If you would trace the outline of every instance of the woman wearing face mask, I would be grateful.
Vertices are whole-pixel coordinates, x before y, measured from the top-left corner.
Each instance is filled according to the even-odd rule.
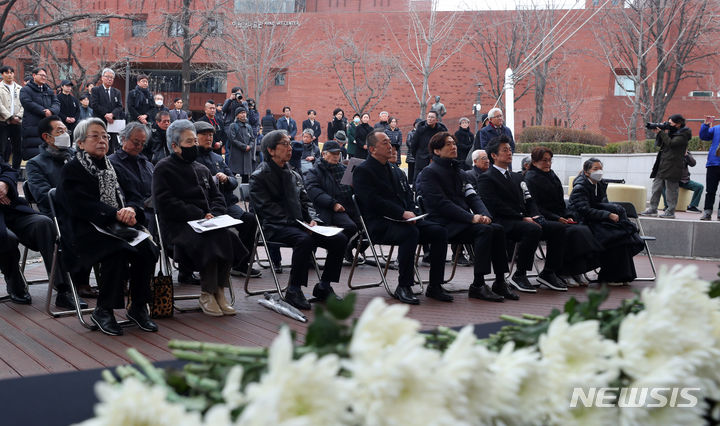
[[[157,163],[153,176],[153,197],[160,223],[160,231],[165,245],[172,250],[172,258],[187,269],[200,272],[201,295],[199,301],[200,306],[204,313],[211,316],[233,315],[237,312],[226,299],[223,288],[230,285],[229,275],[231,267],[238,264],[247,257],[248,252],[237,235],[228,228],[224,228],[198,234],[186,223],[193,220],[206,219],[226,214],[225,200],[207,167],[195,161],[198,154],[198,143],[195,127],[189,120],[176,120],[167,129],[167,143],[173,154]]]
[[[604,249],[599,256],[600,270],[598,282],[613,286],[627,285],[637,277],[633,260],[633,256],[641,251],[643,246],[634,224],[628,220],[624,208],[616,204],[609,203],[606,195],[607,183],[603,181],[603,164],[598,158],[590,158],[584,162],[582,171],[574,181],[573,188],[570,198],[570,208],[576,212],[582,223],[588,226]]]
[[[152,126],[155,121],[157,114],[162,111],[169,112],[168,108],[164,104],[164,97],[160,94],[156,94],[154,97],[154,104],[152,108],[148,111],[148,115],[147,120],[149,126]]]
[[[360,114],[354,114],[352,122],[347,126],[347,134],[348,140],[347,147],[348,157],[355,157],[357,154],[358,148],[355,142],[355,133],[357,128],[360,124]]]
[[[355,131],[356,157],[365,159],[367,158],[368,152],[367,147],[365,143],[367,135],[373,131],[373,127],[369,125],[370,117],[368,113],[364,113],[360,118],[361,123],[357,127]]]

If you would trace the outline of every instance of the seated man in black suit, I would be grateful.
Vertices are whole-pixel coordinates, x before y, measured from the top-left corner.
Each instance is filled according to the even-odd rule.
[[[554,290],[566,291],[567,287],[554,273],[562,268],[564,248],[565,232],[562,224],[545,220],[539,212],[521,175],[510,171],[509,167],[512,161],[512,150],[509,140],[503,135],[491,140],[485,149],[492,164],[486,173],[480,175],[478,179],[479,194],[484,200],[496,223],[502,225],[508,238],[518,242],[517,269],[509,280],[510,284],[520,291],[534,293],[535,289],[528,280],[526,272],[532,268],[534,254],[541,239],[547,240],[547,254],[543,271],[538,275],[538,282]]]
[[[432,137],[429,143],[429,150],[432,156],[432,161],[420,174],[416,183],[416,188],[423,199],[428,218],[444,226],[447,230],[449,239],[454,242],[473,243],[475,257],[473,282],[469,289],[469,297],[498,302],[502,302],[504,298],[517,300],[518,296],[508,288],[503,275],[508,271],[508,265],[505,246],[505,234],[502,226],[493,222],[491,215],[480,198],[470,184],[465,181],[460,163],[457,159],[457,146],[453,135],[447,132],[440,132]],[[484,275],[490,273],[491,260],[496,278],[491,289],[485,285]]]
[[[292,263],[289,283],[285,296],[287,302],[299,309],[310,310],[310,305],[303,294],[302,287],[307,286],[308,276],[308,269],[311,264],[313,251],[319,246],[328,250],[320,283],[316,284],[313,290],[313,296],[322,302],[329,297],[336,297],[331,282],[339,282],[344,250],[347,244],[347,237],[342,233],[328,237],[309,231],[297,222],[299,220],[311,226],[317,225],[310,214],[311,203],[307,195],[299,174],[291,169],[288,164],[292,153],[289,134],[284,130],[276,130],[265,135],[262,140],[262,149],[265,159],[250,176],[250,194],[253,210],[262,215],[261,224],[268,240],[284,243],[293,247]]]
[[[356,167],[353,173],[353,187],[360,205],[371,238],[378,243],[398,245],[399,277],[395,297],[402,302],[412,304],[420,303],[412,292],[414,256],[418,243],[430,243],[430,280],[426,296],[443,301],[453,301],[453,297],[442,288],[447,247],[447,232],[444,227],[428,220],[406,223],[401,222],[417,215],[412,193],[404,173],[394,165],[388,164],[393,155],[393,148],[387,135],[382,131],[374,130],[365,139],[370,154],[364,162]]]

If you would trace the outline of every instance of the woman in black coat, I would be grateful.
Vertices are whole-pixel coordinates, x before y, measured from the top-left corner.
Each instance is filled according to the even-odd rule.
[[[553,154],[550,149],[543,147],[536,147],[531,154],[532,163],[525,176],[525,181],[532,196],[540,212],[547,221],[559,222],[565,225],[566,239],[566,244],[563,268],[558,274],[570,287],[588,284],[582,274],[598,266],[597,256],[603,248],[594,237],[589,227],[577,223],[577,218],[566,206],[564,198],[562,184],[560,180],[551,168]]]
[[[602,162],[596,158],[590,158],[583,163],[583,170],[574,181],[570,199],[570,208],[577,212],[581,221],[589,227],[597,240],[601,243],[604,249],[600,254],[600,272],[598,276],[598,280],[609,285],[626,285],[637,277],[633,257],[642,250],[643,244],[637,232],[637,228],[629,220],[623,207],[617,204],[609,203],[606,195],[607,183],[602,180]]]
[[[151,239],[146,239],[133,247],[127,242],[138,232],[133,228],[144,221],[144,213],[124,205],[124,195],[120,189],[114,169],[106,155],[109,148],[109,139],[104,122],[97,118],[90,118],[79,123],[73,132],[79,149],[74,158],[63,167],[57,193],[59,209],[57,213],[62,224],[63,239],[72,246],[79,262],[88,270],[96,263],[100,264],[99,292],[97,305],[90,319],[105,333],[116,336],[124,333],[114,318],[113,309],[123,308],[125,282],[129,280],[131,304],[127,311],[127,318],[134,322],[144,331],[157,331],[158,327],[150,318],[146,306],[150,299],[150,282],[158,255],[158,249]]]
[[[470,122],[468,118],[462,117],[459,121],[459,128],[454,134],[457,145],[458,154],[457,158],[461,163],[461,167],[465,170],[470,170],[472,166],[465,163],[469,153],[472,149],[474,141],[474,136],[469,128]]]
[[[226,214],[225,200],[207,167],[193,160],[198,156],[195,126],[189,120],[175,120],[167,130],[168,144],[173,154],[157,163],[153,177],[153,192],[154,204],[160,220],[160,229],[164,244],[171,246],[174,260],[186,267],[200,272],[201,292],[199,303],[204,313],[212,316],[233,315],[237,312],[226,300],[223,287],[230,287],[229,277],[231,266],[239,263],[249,254],[237,235],[227,227],[202,233],[195,232],[187,222],[202,219],[207,219]]]
[[[370,117],[368,113],[363,113],[361,117],[361,124],[356,127],[355,132],[355,143],[357,146],[355,157],[366,159],[367,158],[368,152],[366,143],[366,139],[367,135],[373,131],[373,127],[369,125]]]
[[[327,131],[327,140],[334,140],[335,135],[337,131],[341,131],[346,132],[347,126],[347,120],[344,116],[344,111],[340,108],[336,108],[333,112],[334,119],[328,122]]]

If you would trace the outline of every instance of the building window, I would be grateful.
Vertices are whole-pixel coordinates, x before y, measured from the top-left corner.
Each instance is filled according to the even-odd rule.
[[[616,75],[614,91],[614,96],[635,96],[635,82],[632,76],[626,75]]]
[[[110,29],[110,22],[108,21],[100,21],[97,23],[96,32],[96,36],[99,37],[109,37]]]
[[[144,74],[149,75],[149,87],[150,91],[155,93],[182,92],[182,80],[181,71],[175,70],[139,69],[138,74]],[[205,77],[191,84],[190,89],[190,93],[222,93],[226,92],[226,76],[221,74]],[[132,88],[136,83],[136,77],[132,77],[130,83]],[[197,73],[191,72],[191,80],[197,78]]]
[[[207,22],[209,34],[213,36],[218,36],[222,35],[223,31],[223,21],[215,18],[208,18]]]
[[[714,96],[714,92],[712,91],[691,91],[689,94],[690,97],[712,97]]]
[[[249,14],[262,13],[266,13],[270,14],[275,13],[291,13],[304,11],[305,7],[305,2],[302,0],[279,0],[270,0],[259,2],[256,0],[234,0],[234,7],[235,13],[244,13]]]
[[[274,85],[277,86],[285,86],[286,84],[286,74],[287,70],[283,69],[284,70],[278,70],[275,72],[274,81]]]
[[[184,33],[183,27],[181,23],[177,21],[171,21],[169,26],[168,35],[171,37],[183,37]]]
[[[132,22],[132,37],[145,37],[147,34],[147,21],[143,19],[134,19]]]

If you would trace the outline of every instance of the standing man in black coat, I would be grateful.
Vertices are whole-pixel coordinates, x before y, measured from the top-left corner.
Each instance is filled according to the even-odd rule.
[[[304,120],[302,124],[302,130],[309,129],[313,130],[313,136],[314,134],[313,143],[317,146],[319,142],[319,138],[321,134],[321,127],[320,123],[316,119],[317,114],[315,110],[311,109],[307,111],[308,119]]]
[[[277,121],[274,117],[270,109],[266,109],[266,115],[262,117],[260,122],[261,128],[261,134],[267,134],[274,130],[278,129],[277,125]]]
[[[76,124],[79,119],[80,106],[79,102],[72,94],[73,83],[69,80],[63,80],[61,83],[61,93],[57,95],[60,105],[60,109],[59,116],[67,128],[69,133],[71,136]]]
[[[216,117],[217,110],[216,105],[211,101],[206,102],[204,107],[205,115],[198,120],[207,122],[212,125],[215,130],[213,137],[213,144],[212,148],[215,153],[222,155],[222,150],[227,142],[227,135],[226,130],[227,126],[224,125],[222,120]],[[231,112],[230,115],[231,123],[235,116]]]
[[[473,243],[474,251],[474,279],[469,291],[469,297],[502,303],[504,298],[518,300],[518,296],[508,288],[504,276],[508,269],[504,231],[502,226],[493,222],[493,218],[480,198],[470,184],[466,183],[457,157],[458,151],[455,139],[447,131],[434,135],[430,142],[430,148],[433,154],[432,163],[427,166],[416,182],[418,191],[422,195],[425,209],[429,214],[428,218],[444,226],[448,233],[448,239],[454,242]],[[490,273],[491,262],[496,277],[491,289],[485,284],[484,275]]]
[[[502,136],[492,140],[486,149],[493,164],[486,173],[479,176],[478,183],[480,194],[493,216],[494,221],[502,225],[508,238],[518,242],[517,269],[508,282],[519,291],[533,293],[537,292],[527,279],[526,271],[532,269],[534,254],[541,239],[547,240],[547,254],[543,270],[538,277],[538,282],[554,290],[566,292],[567,288],[556,275],[554,271],[560,271],[563,264],[565,233],[563,225],[558,222],[547,221],[539,212],[522,176],[509,170],[512,159],[512,150],[508,139]]]
[[[24,110],[24,114],[22,122],[22,160],[28,160],[39,154],[39,147],[43,142],[38,132],[38,124],[43,118],[59,114],[60,110],[60,103],[53,90],[51,90],[47,84],[47,71],[43,68],[35,68],[32,73],[32,79],[20,91],[20,100]]]
[[[111,124],[117,119],[123,119],[124,115],[121,92],[112,86],[115,76],[115,72],[109,68],[104,68],[101,74],[102,84],[91,89],[91,96],[90,105],[93,110],[95,117],[97,117],[107,124]],[[119,147],[118,137],[117,133],[109,133],[111,138],[110,142],[109,151],[111,153]]]
[[[468,170],[472,167],[466,164],[466,160],[473,147],[473,135],[469,128],[470,122],[467,117],[461,117],[459,121],[459,128],[454,134],[457,144],[458,154],[457,158],[460,163],[461,168],[464,170]]]
[[[489,142],[494,138],[503,136],[507,137],[512,151],[515,152],[515,144],[511,129],[505,126],[502,111],[500,108],[494,108],[489,111],[487,116],[488,124],[476,132],[473,150],[481,149],[485,149]]]
[[[430,154],[428,150],[428,145],[431,137],[440,132],[447,132],[446,126],[438,121],[437,112],[432,110],[427,113],[426,120],[421,122],[416,126],[416,130],[413,136],[411,149],[411,153],[415,159],[414,174],[411,181],[414,183],[422,169],[430,163]]]
[[[353,174],[353,187],[371,238],[378,243],[398,245],[398,257],[399,271],[398,286],[395,291],[395,297],[403,303],[420,304],[410,288],[413,284],[413,266],[415,253],[418,243],[430,243],[430,280],[426,295],[441,301],[450,301],[454,300],[442,287],[447,249],[447,232],[444,227],[426,219],[413,222],[404,222],[417,216],[418,212],[413,200],[413,195],[403,171],[388,162],[393,156],[393,148],[387,135],[382,131],[374,130],[367,137],[365,141],[370,154],[365,161],[356,167]]]
[[[137,86],[128,93],[128,109],[129,113],[128,118],[129,121],[138,121],[143,124],[148,124],[153,118],[149,112],[153,107],[153,96],[148,88],[149,82],[147,75],[142,74],[137,77]]]
[[[242,88],[236,86],[232,88],[230,97],[224,101],[221,111],[222,115],[222,124],[224,132],[229,133],[229,127],[234,121],[236,117],[235,111],[239,107],[244,107],[247,111],[248,107],[247,102],[243,100],[244,98],[244,94]],[[216,136],[217,134],[217,128],[216,130]]]

